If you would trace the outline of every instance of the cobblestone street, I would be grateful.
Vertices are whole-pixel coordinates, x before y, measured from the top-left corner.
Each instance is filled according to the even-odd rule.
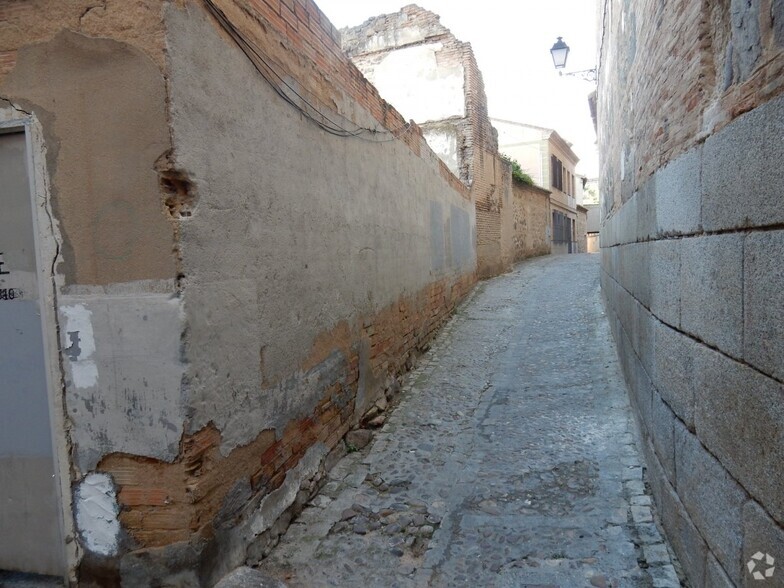
[[[667,549],[654,522],[645,488],[636,431],[600,296],[598,255],[566,255],[541,257],[518,265],[512,273],[482,283],[437,338],[416,369],[407,376],[401,401],[366,449],[348,454],[330,473],[328,483],[262,563],[261,570],[293,586],[461,586],[659,587],[680,586]]]

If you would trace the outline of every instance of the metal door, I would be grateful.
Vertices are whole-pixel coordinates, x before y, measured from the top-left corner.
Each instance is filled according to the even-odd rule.
[[[35,230],[29,176],[26,138],[24,133],[0,133],[0,569],[62,576],[64,571],[64,551],[51,430],[44,342],[38,284]]]

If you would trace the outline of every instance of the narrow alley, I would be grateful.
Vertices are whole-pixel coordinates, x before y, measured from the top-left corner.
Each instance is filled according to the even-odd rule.
[[[490,586],[647,587],[680,586],[665,545],[652,519],[634,422],[599,292],[599,257],[590,255],[541,257],[518,265],[513,272],[482,283],[461,307],[408,378],[400,402],[367,449],[350,453],[330,472],[325,486],[260,565],[262,571],[292,586]]]

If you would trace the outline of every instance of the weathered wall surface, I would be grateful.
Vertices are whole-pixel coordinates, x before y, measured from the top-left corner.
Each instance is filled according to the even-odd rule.
[[[670,3],[603,1],[605,29],[599,84],[599,139],[602,156],[603,227],[601,232],[603,287],[621,357],[645,439],[651,486],[668,534],[693,587],[764,585],[753,578],[745,565],[756,551],[784,558],[784,488],[780,474],[784,452],[784,328],[783,211],[781,201],[784,119],[784,36],[784,3],[764,1],[682,1]]]
[[[0,2],[0,95],[4,111],[41,127],[43,167],[59,252],[51,268],[58,310],[67,430],[54,432],[68,454],[83,581],[99,585],[212,582],[225,568],[245,562],[247,548],[282,531],[294,508],[315,492],[329,453],[368,410],[383,399],[476,280],[476,216],[468,189],[426,145],[422,132],[386,103],[340,50],[338,33],[313,2],[222,0],[215,5],[300,96],[288,95],[298,108],[278,95],[292,89],[269,84],[201,1],[109,2]],[[307,118],[325,121],[307,103],[340,124],[351,137],[331,135]]]
[[[489,120],[482,76],[470,45],[459,40],[441,24],[438,15],[414,5],[407,5],[398,12],[374,17],[359,26],[341,31],[343,47],[363,74],[377,86],[383,96],[420,125],[429,145],[445,163],[471,189],[471,196],[476,205],[478,275],[485,278],[508,270],[513,259],[513,213],[511,205],[511,177],[508,167],[499,157],[496,133]]]
[[[279,517],[299,498],[300,484],[316,476],[325,456],[392,385],[475,280],[475,214],[467,191],[428,148],[419,130],[407,124],[353,68],[331,35],[325,39],[324,21],[313,4],[300,2],[296,27],[284,26],[266,13],[278,3],[220,2],[228,17],[264,54],[277,71],[294,79],[301,94],[345,127],[379,129],[360,138],[335,136],[322,130],[284,100],[196,1],[166,9],[171,128],[175,146],[168,165],[180,180],[187,212],[177,224],[184,312],[183,359],[187,366],[183,389],[188,418],[182,450],[173,465],[114,455],[101,469],[122,480],[118,500],[124,508],[119,519],[138,546],[155,549],[160,561],[170,560],[185,542],[217,536],[206,553],[205,582],[247,559],[247,548],[264,540]],[[308,43],[326,62],[327,68],[297,48]],[[133,577],[132,554],[123,559],[125,577]],[[341,85],[336,73],[353,82]],[[181,490],[169,491],[178,480]]]
[[[176,459],[186,416],[179,389],[185,368],[180,357],[181,307],[176,290],[177,258],[173,252],[175,232],[159,186],[158,162],[171,149],[167,120],[163,49],[163,26],[160,2],[110,3],[76,2],[0,2],[0,102],[16,113],[10,117],[40,129],[40,143],[34,142],[40,198],[52,215],[53,233],[42,237],[56,243],[47,267],[40,268],[55,287],[51,293],[58,312],[63,382],[54,384],[55,392],[64,389],[66,397],[53,403],[64,410],[52,420],[66,426],[53,432],[63,480],[63,513],[71,512],[71,488],[73,483],[73,512],[87,568],[94,560],[116,552],[119,539],[117,521],[109,521],[88,490],[94,487],[89,474],[107,453],[125,452],[162,460]],[[69,567],[76,563],[69,545]],[[63,523],[70,530],[74,521]]]
[[[550,192],[535,186],[527,186],[513,181],[513,196],[514,224],[513,228],[514,240],[514,262],[530,257],[548,254],[550,253],[550,226],[551,222],[550,207]]]

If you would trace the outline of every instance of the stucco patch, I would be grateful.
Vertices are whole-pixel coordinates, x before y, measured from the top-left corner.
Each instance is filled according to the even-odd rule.
[[[85,546],[91,551],[101,555],[110,556],[117,554],[120,530],[120,524],[118,519],[119,509],[116,498],[116,491],[110,475],[98,473],[89,475],[81,482],[76,491],[76,520],[79,531]]]

